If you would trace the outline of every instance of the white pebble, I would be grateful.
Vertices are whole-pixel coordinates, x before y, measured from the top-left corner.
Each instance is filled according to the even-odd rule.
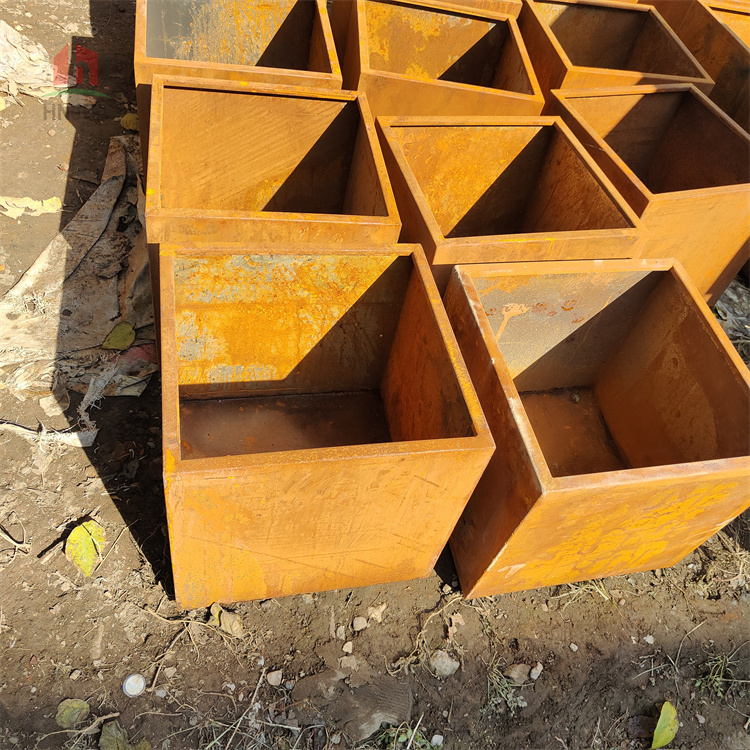
[[[647,644],[652,645],[655,643],[655,639],[652,635],[648,635],[643,638],[643,639]]]
[[[579,648],[577,644],[573,643],[571,643],[570,646],[571,651],[576,652],[580,649]]]
[[[266,678],[268,683],[273,686],[277,687],[281,685],[282,679],[282,670],[277,670],[272,672],[268,673]]]
[[[439,734],[434,734],[429,743],[434,747],[442,747],[444,741],[444,737]]]
[[[537,662],[535,666],[530,670],[529,676],[532,680],[536,681],[541,674],[543,670],[543,666],[541,662]]]
[[[363,631],[365,629],[369,626],[369,624],[366,618],[359,616],[354,618],[352,626],[354,631],[357,632]]]

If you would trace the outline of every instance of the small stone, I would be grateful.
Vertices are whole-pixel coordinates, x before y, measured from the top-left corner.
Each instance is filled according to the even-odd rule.
[[[294,688],[295,684],[294,680],[289,680],[284,683],[284,685],[287,690],[291,690]]]
[[[347,641],[349,642],[344,643],[342,647],[342,649],[345,653],[350,654],[353,652],[353,645],[351,641]]]
[[[302,596],[302,600],[304,604],[310,604],[314,603],[314,597],[310,594],[303,594]]]
[[[357,632],[363,631],[365,629],[369,626],[369,624],[366,618],[359,616],[354,618],[352,626],[354,631]]]
[[[450,594],[453,590],[450,584],[445,583],[442,587],[442,592],[445,594]]]
[[[431,656],[429,662],[432,670],[436,677],[443,679],[451,676],[456,673],[460,666],[460,662],[454,659],[444,650],[436,650]]]
[[[535,666],[530,670],[529,676],[532,680],[536,681],[541,674],[543,670],[543,666],[541,662],[537,662]]]
[[[336,733],[331,736],[330,739],[331,744],[336,745],[340,744],[342,739],[342,735],[340,733]]]
[[[618,605],[620,606],[624,606],[626,604],[626,600],[623,598],[622,598],[618,601]]]
[[[37,688],[34,686],[33,685],[30,689],[30,691],[32,694],[37,692]]]
[[[377,623],[382,623],[383,616],[384,612],[387,607],[387,603],[383,603],[377,607],[368,607],[368,619],[374,619]]]
[[[577,644],[573,643],[571,643],[570,646],[571,651],[576,652],[580,649],[579,648]]]
[[[48,131],[48,135],[50,136],[54,136],[56,133],[57,132],[53,129],[52,129]]]
[[[648,635],[643,638],[643,639],[647,644],[652,645],[655,643],[655,639],[652,635]]]
[[[166,667],[163,671],[166,678],[169,679],[173,678],[177,672],[177,668],[172,666],[168,667]]]
[[[531,667],[527,664],[517,663],[506,669],[504,673],[509,678],[518,685],[521,685],[525,682],[529,675]]]
[[[549,611],[549,607],[547,603],[548,602],[542,602],[541,607],[541,608],[543,612],[547,612]]]
[[[276,670],[267,674],[267,681],[271,686],[277,687],[281,685],[282,681],[283,671],[281,670]]]
[[[705,717],[700,714],[696,713],[696,718],[699,724],[701,725],[705,724],[706,720]]]
[[[346,631],[344,626],[340,625],[336,630],[336,638],[340,640],[345,640],[346,636]]]
[[[194,727],[198,725],[199,721],[199,717],[196,715],[192,715],[189,720],[189,725]]]
[[[77,669],[74,669],[69,675],[69,679],[73,681],[74,681],[78,680],[81,676],[81,670]]]
[[[156,697],[160,698],[164,698],[168,695],[167,694],[166,690],[162,688],[158,688],[155,692]]]
[[[9,738],[9,742],[14,745],[19,743],[20,742],[20,738],[19,737],[14,735]]]
[[[448,710],[444,710],[442,713],[443,718],[448,718],[448,717],[450,714]]]
[[[359,667],[359,663],[356,656],[352,655],[348,655],[339,659],[339,665],[341,669],[349,669],[355,671],[357,671]]]
[[[442,747],[444,741],[444,737],[439,734],[434,734],[429,743],[434,747]]]

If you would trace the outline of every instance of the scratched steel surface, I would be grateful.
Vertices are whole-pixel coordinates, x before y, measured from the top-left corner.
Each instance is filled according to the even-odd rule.
[[[450,540],[463,590],[470,598],[672,565],[750,505],[750,374],[683,270],[671,261],[624,261],[465,265],[456,267],[445,297],[446,307],[498,447]]]

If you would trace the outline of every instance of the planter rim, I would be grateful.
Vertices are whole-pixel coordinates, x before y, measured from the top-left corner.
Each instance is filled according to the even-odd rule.
[[[146,8],[148,0],[136,0],[134,62],[135,70],[144,69],[147,74],[135,83],[148,83],[153,76],[148,74],[148,67],[152,65],[173,65],[197,68],[208,71],[213,70],[230,73],[247,74],[248,71],[256,70],[263,73],[283,75],[293,73],[311,77],[311,84],[316,79],[324,78],[337,82],[340,88],[343,79],[338,58],[336,53],[330,21],[325,5],[325,0],[314,0],[320,20],[328,62],[331,68],[330,72],[307,71],[290,68],[274,68],[263,66],[254,66],[226,63],[215,63],[167,58],[151,57],[146,54],[147,36]]]
[[[572,5],[584,5],[602,7],[606,9],[636,11],[652,15],[667,34],[672,38],[695,69],[698,75],[692,76],[657,73],[648,73],[649,77],[663,79],[667,84],[671,81],[683,81],[710,84],[715,83],[707,72],[654,7],[621,0],[549,0],[557,4]],[[526,6],[534,15],[548,39],[568,70],[589,72],[598,71],[613,71],[621,73],[631,73],[635,78],[640,72],[616,68],[583,66],[573,64],[554,33],[540,13],[536,5],[536,0],[525,0]]]
[[[658,483],[677,477],[717,474],[717,469],[723,474],[746,473],[750,468],[750,448],[747,455],[727,458],[554,477],[551,472],[519,394],[486,315],[479,312],[484,309],[474,282],[474,277],[561,275],[580,273],[658,271],[667,272],[680,281],[694,303],[703,314],[704,321],[721,346],[725,355],[750,390],[750,372],[679,261],[671,259],[651,259],[544,261],[472,264],[456,265],[453,272],[460,279],[462,288],[469,299],[475,320],[480,329],[482,342],[489,350],[494,372],[509,403],[535,475],[543,491],[558,490],[571,490],[601,486],[611,486],[613,480],[621,484],[638,483],[648,480]]]
[[[505,97],[511,96],[526,101],[544,102],[544,96],[538,81],[515,17],[503,13],[444,2],[440,0],[353,0],[358,19],[358,50],[361,75],[374,75],[381,77],[436,85],[456,90],[468,89],[501,94]],[[532,90],[530,94],[472,84],[466,84],[436,79],[425,79],[370,67],[369,45],[365,14],[365,2],[374,2],[387,5],[409,6],[447,15],[459,15],[481,20],[507,23],[510,33],[518,47],[523,62],[523,66]]]
[[[179,442],[179,387],[176,377],[162,380],[162,403],[164,428],[163,447],[165,459],[164,476],[173,479],[175,473],[208,476],[229,470],[246,472],[258,465],[300,463],[331,460],[373,458],[420,453],[442,453],[495,447],[494,441],[427,262],[420,245],[413,244],[381,245],[373,249],[365,246],[354,250],[360,255],[409,257],[412,261],[412,272],[418,278],[435,318],[470,418],[473,435],[467,436],[294,450],[182,460]],[[198,254],[210,250],[209,255],[223,254],[268,255],[351,256],[352,248],[311,246],[300,243],[290,251],[286,246],[265,246],[242,243],[225,243],[212,246],[208,243],[199,243]],[[176,342],[176,322],[173,314],[175,294],[173,274],[161,273],[162,341]],[[194,245],[164,245],[159,248],[159,258],[166,260],[170,271],[175,258],[186,254]]]
[[[400,224],[400,219],[384,160],[375,129],[374,121],[364,92],[337,91],[241,81],[206,79],[155,74],[152,83],[151,133],[148,160],[148,170],[149,178],[146,190],[146,214],[154,219],[184,216],[188,212],[191,218],[265,219],[270,220],[282,218],[286,221],[321,222],[332,217],[342,220],[359,216],[344,214],[317,214],[290,212],[263,212],[181,208],[173,209],[164,208],[161,203],[162,168],[161,157],[163,134],[160,120],[164,88],[204,90],[240,94],[329,101],[356,102],[359,110],[360,120],[368,140],[386,209],[385,215],[365,215],[366,221],[357,224],[391,225]]]
[[[724,194],[728,193],[745,192],[750,188],[750,182],[738,183],[720,186],[653,193],[628,165],[609,145],[577,110],[571,100],[578,98],[601,98],[611,96],[618,96],[684,92],[690,94],[696,98],[726,125],[745,140],[750,141],[750,135],[715,104],[701,91],[692,84],[680,84],[565,90],[555,89],[550,92],[552,97],[574,117],[578,123],[595,142],[598,148],[604,152],[624,174],[634,186],[649,202],[665,198],[672,200],[690,196]]]
[[[474,244],[479,241],[488,242],[514,241],[524,239],[555,238],[563,232],[511,233],[505,235],[481,235],[457,238],[446,238],[442,231],[422,189],[397,139],[389,135],[394,127],[540,127],[551,126],[556,128],[572,147],[602,189],[631,227],[565,232],[569,235],[585,237],[595,236],[598,231],[611,237],[613,232],[623,236],[645,232],[642,220],[624,199],[560,116],[521,117],[478,117],[466,118],[458,116],[438,117],[403,116],[399,117],[378,117],[377,123],[389,144],[395,159],[434,241],[443,244]]]

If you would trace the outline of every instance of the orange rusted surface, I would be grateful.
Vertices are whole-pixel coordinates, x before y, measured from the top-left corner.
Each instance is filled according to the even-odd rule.
[[[137,0],[134,58],[135,75],[143,153],[147,154],[152,77],[156,74],[286,85],[312,86],[330,89],[342,89],[342,76],[324,0],[198,0],[190,3],[179,0]]]
[[[719,19],[724,24],[732,30],[746,45],[750,47],[750,3],[746,0],[709,0],[707,4],[711,10]]]
[[[750,130],[750,46],[732,28],[723,24],[702,0],[640,0],[655,7],[716,83],[709,98],[746,130]]]
[[[494,451],[495,447],[421,249],[413,245],[325,251],[298,244],[268,248],[241,246],[162,246],[160,253],[162,300],[162,371],[165,489],[176,597],[183,608],[423,577],[431,570]]]
[[[350,14],[345,56],[342,66],[345,87],[365,91],[374,115],[538,115],[545,103],[515,19],[510,16],[438,2],[396,2],[392,0],[358,0],[356,11]]]
[[[631,3],[600,0],[527,0],[519,17],[519,25],[538,79],[546,97],[552,89],[572,89],[647,84],[692,83],[708,93],[713,88],[713,80],[653,7]]]
[[[674,257],[680,261],[710,305],[718,298],[750,255],[750,136],[694,87],[677,85],[552,93],[559,112],[598,164],[642,220],[649,234],[641,257]]]
[[[673,565],[750,505],[750,374],[680,265],[670,259],[456,266],[443,300],[498,448],[451,537],[451,548],[465,596],[476,597]]]
[[[287,87],[154,76],[153,100],[146,209],[148,239],[150,243],[212,241],[360,243],[368,244],[396,242],[400,231],[400,221],[365,95]]]
[[[642,223],[560,118],[401,118],[378,118],[384,154],[403,224],[402,238],[422,243],[441,292],[445,290],[453,264],[539,260],[555,260],[638,257],[645,239]]]

